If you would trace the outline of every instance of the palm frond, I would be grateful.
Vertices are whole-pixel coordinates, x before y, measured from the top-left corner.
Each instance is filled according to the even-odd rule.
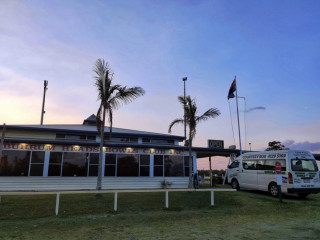
[[[196,121],[199,122],[204,121],[210,118],[214,118],[220,115],[220,111],[216,108],[211,108],[208,110],[202,115],[198,117],[196,117]]]
[[[168,133],[171,133],[171,130],[174,125],[179,124],[183,124],[184,123],[184,119],[180,118],[175,119],[173,122],[171,122],[169,126]]]

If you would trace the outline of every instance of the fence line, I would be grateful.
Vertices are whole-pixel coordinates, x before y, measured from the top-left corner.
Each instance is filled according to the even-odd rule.
[[[165,207],[169,209],[169,192],[210,192],[211,206],[214,206],[214,192],[227,192],[236,191],[235,189],[227,188],[215,188],[211,189],[146,189],[124,190],[95,190],[73,191],[43,191],[39,192],[33,191],[20,191],[16,192],[8,191],[0,191],[0,204],[1,202],[1,196],[16,195],[56,195],[56,204],[55,213],[57,216],[59,212],[60,198],[60,194],[86,194],[90,193],[91,194],[114,193],[114,211],[118,211],[118,193],[140,193],[161,192],[165,192]]]

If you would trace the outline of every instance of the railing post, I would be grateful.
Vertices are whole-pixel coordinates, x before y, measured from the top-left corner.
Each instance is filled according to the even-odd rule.
[[[55,211],[56,217],[58,215],[59,211],[59,205],[60,197],[60,193],[57,193],[56,200],[56,207]]]
[[[214,206],[214,191],[211,191],[211,206]]]
[[[169,201],[168,192],[170,191],[166,190],[165,199],[166,208],[169,208]]]
[[[117,202],[118,192],[115,192],[114,197],[114,211],[117,211]]]

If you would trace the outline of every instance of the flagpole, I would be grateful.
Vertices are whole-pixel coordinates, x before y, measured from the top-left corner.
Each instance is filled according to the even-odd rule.
[[[240,152],[240,156],[242,153],[241,139],[240,128],[239,117],[238,102],[237,85],[236,88],[236,97],[237,113],[238,126],[239,138]],[[235,82],[236,80],[236,75],[235,77]]]

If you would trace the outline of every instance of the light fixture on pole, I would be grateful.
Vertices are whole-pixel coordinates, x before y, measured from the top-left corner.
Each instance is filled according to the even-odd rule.
[[[46,90],[49,88],[47,88],[48,84],[48,80],[44,80],[44,87],[43,100],[41,114],[41,118],[40,125],[43,125],[43,118],[45,111],[44,109],[45,103]]]
[[[185,82],[187,81],[187,77],[183,77],[182,79],[184,83],[184,130],[185,144],[186,146],[186,140],[187,142],[186,137],[186,118],[185,109],[186,93],[186,84]]]

